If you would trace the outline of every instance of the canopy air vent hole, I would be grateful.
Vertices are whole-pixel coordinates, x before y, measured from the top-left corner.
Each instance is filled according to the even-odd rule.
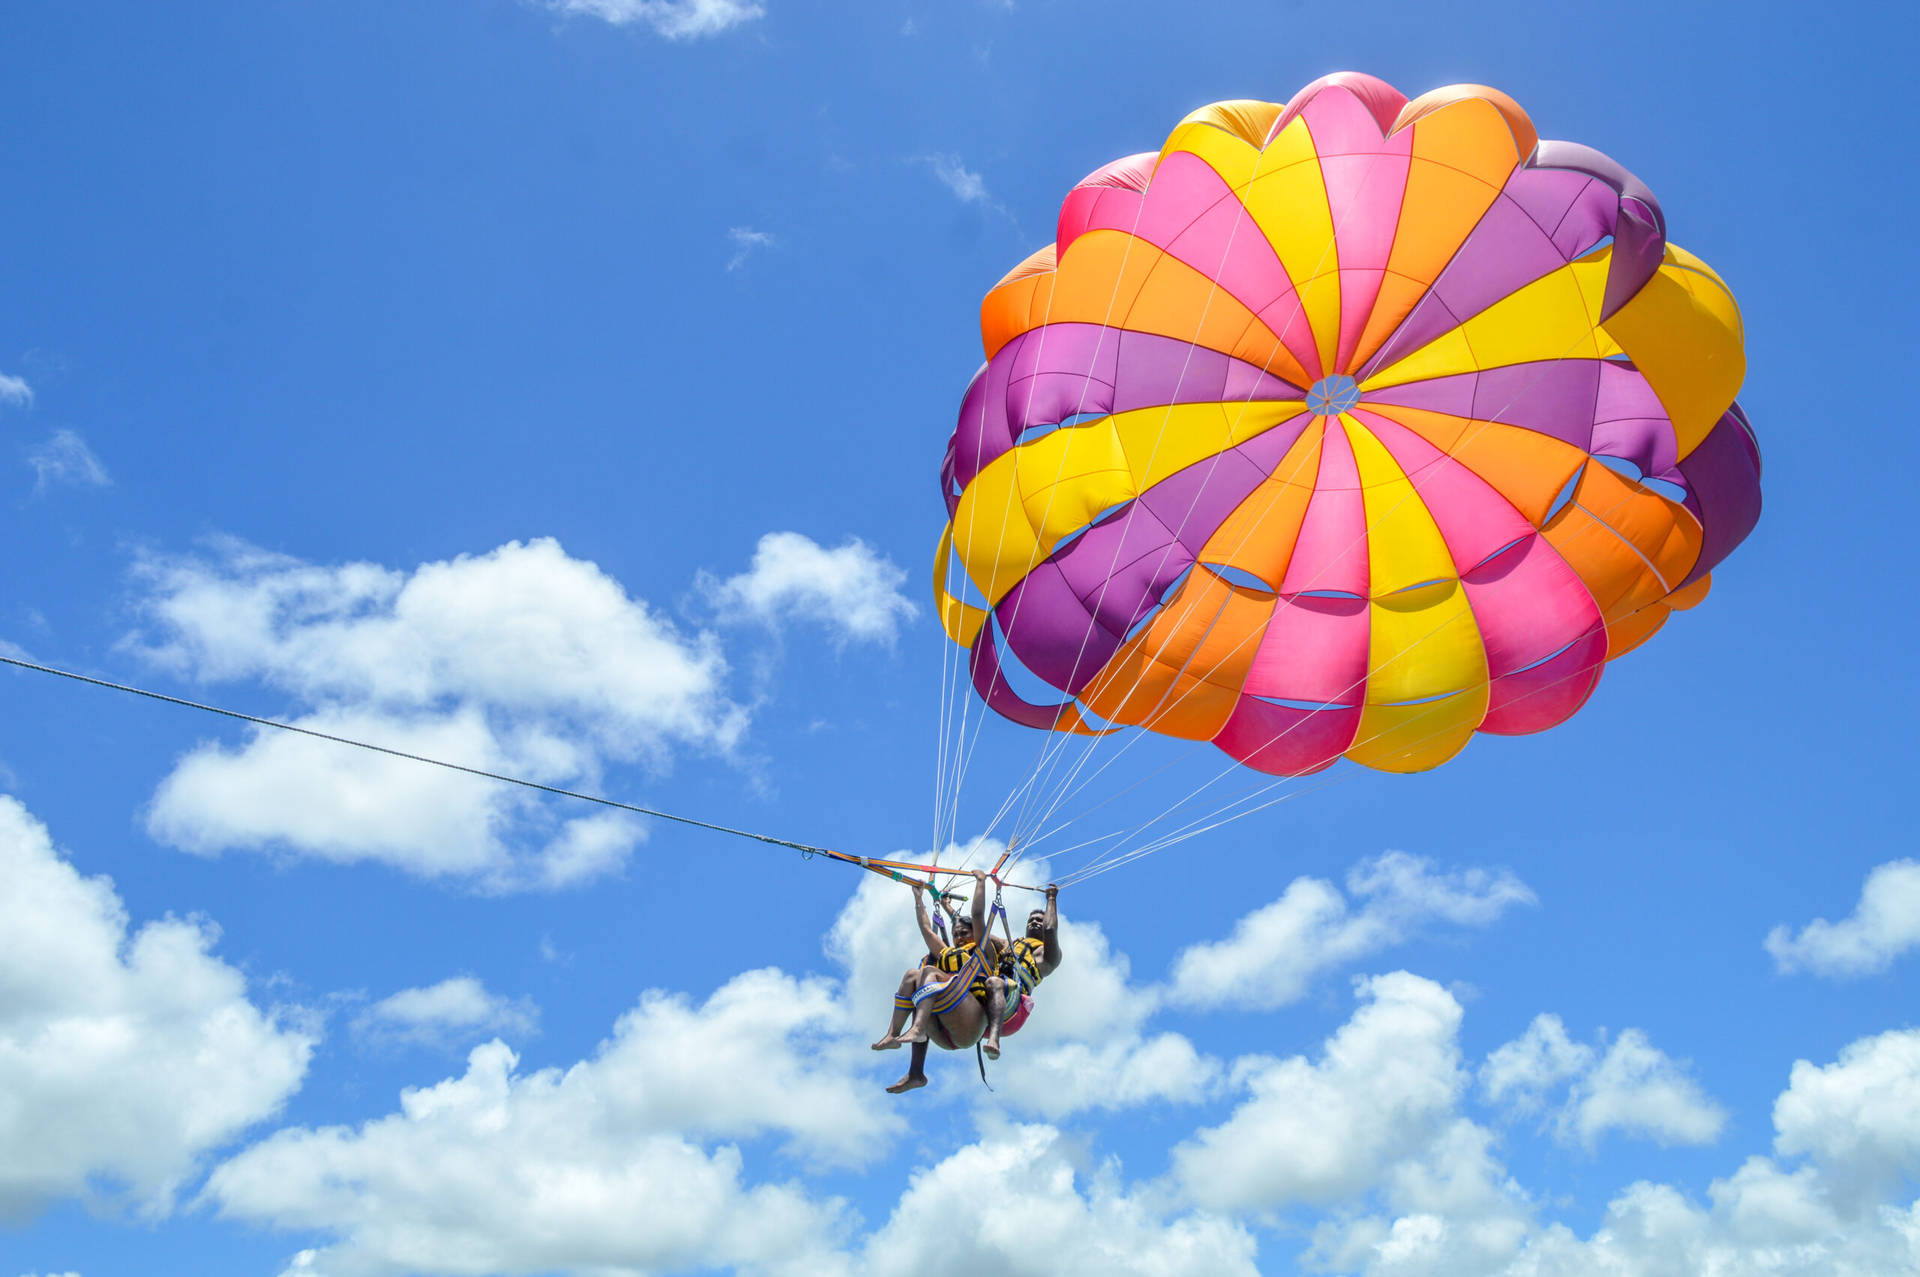
[[[1334,416],[1349,411],[1360,401],[1359,387],[1353,377],[1343,374],[1335,374],[1316,381],[1308,392],[1306,402],[1309,411],[1320,416]]]

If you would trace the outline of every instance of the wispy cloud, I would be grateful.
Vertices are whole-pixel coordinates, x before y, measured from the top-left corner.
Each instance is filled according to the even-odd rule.
[[[925,165],[938,181],[948,188],[951,193],[962,202],[994,207],[982,175],[965,167],[959,156],[950,152],[918,157],[918,162]]]
[[[35,493],[41,493],[54,486],[90,487],[95,488],[109,486],[112,481],[104,465],[77,433],[69,429],[62,428],[26,454],[28,463],[36,472]]]
[[[404,989],[366,1008],[353,1020],[353,1028],[362,1039],[377,1045],[406,1044],[447,1048],[490,1035],[527,1036],[535,1031],[538,1021],[538,1009],[527,999],[509,999],[489,992],[477,978],[460,975],[431,986]]]
[[[726,267],[729,272],[735,271],[742,267],[756,250],[773,248],[777,241],[771,233],[758,231],[748,227],[733,227],[727,232],[735,250]]]
[[[764,15],[764,8],[750,0],[549,0],[549,7],[564,13],[596,17],[615,25],[645,24],[667,39],[684,40],[717,35]]]
[[[30,407],[35,397],[31,387],[24,378],[15,375],[0,373],[0,406],[13,407]]]

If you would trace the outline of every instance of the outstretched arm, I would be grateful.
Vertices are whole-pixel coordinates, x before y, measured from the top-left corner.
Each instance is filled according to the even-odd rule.
[[[924,889],[919,883],[914,883],[913,892],[917,922],[929,953],[938,954],[945,946],[945,941],[931,923],[926,905]]]
[[[1060,965],[1063,956],[1058,937],[1057,901],[1058,887],[1050,883],[1046,890],[1046,909],[1043,933],[1043,951],[1040,966],[1042,976],[1050,974]]]
[[[987,877],[986,871],[976,870],[972,872],[976,883],[971,904],[971,919],[973,931],[976,942],[983,942],[987,939],[985,890]]]

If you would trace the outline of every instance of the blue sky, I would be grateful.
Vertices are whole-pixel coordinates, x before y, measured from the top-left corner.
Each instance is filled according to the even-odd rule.
[[[1551,136],[1606,150],[1660,195],[1674,240],[1711,261],[1741,299],[1767,509],[1705,603],[1613,667],[1579,716],[1540,737],[1482,739],[1435,773],[1397,778],[1339,766],[1335,782],[1066,892],[1068,960],[984,1091],[966,1058],[936,1058],[928,1091],[884,1096],[901,1060],[865,1051],[916,941],[902,888],[770,847],[608,813],[12,670],[0,691],[0,1276],[151,1274],[1135,1272],[1882,1272],[1920,1265],[1920,881],[1906,799],[1915,718],[1906,379],[1914,338],[1907,30],[1847,23],[1798,7],[1672,4],[1653,20],[1516,5],[1168,6],[955,0],[825,8],[774,0],[338,0],[334,3],[34,6],[1,19],[0,516],[8,549],[0,632],[6,653],[711,820],[868,854],[924,853],[931,837],[944,643],[926,600],[941,450],[979,351],[979,295],[1046,236],[1066,188],[1214,99],[1287,97],[1329,70],[1364,69],[1410,93],[1465,80],[1500,86]],[[1121,820],[1153,815],[1212,772],[1211,759],[1146,741],[1106,775]],[[976,834],[1036,756],[1029,734],[987,723],[958,806],[958,836]]]

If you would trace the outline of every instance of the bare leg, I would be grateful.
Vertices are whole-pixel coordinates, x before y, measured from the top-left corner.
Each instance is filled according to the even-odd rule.
[[[908,1073],[895,1083],[886,1088],[888,1093],[899,1094],[928,1085],[924,1069],[929,1044],[925,1039],[912,1044]]]
[[[928,1042],[933,1013],[932,1007],[937,998],[929,997],[918,1005],[913,1012],[912,1023],[900,1040],[920,1047]],[[923,988],[930,984],[937,984],[949,979],[948,975],[933,967],[921,967],[917,973],[917,987]]]
[[[900,1033],[914,1010],[911,1000],[912,994],[919,985],[921,972],[918,967],[904,974],[897,988],[893,1011],[888,1030],[883,1037],[872,1044],[872,1050],[896,1049],[905,1042]]]
[[[1008,1012],[1008,981],[995,975],[987,980],[988,998],[986,1010],[986,1029],[981,1041],[982,1049],[988,1058],[996,1060],[1000,1057],[1000,1037],[1002,1026]]]

